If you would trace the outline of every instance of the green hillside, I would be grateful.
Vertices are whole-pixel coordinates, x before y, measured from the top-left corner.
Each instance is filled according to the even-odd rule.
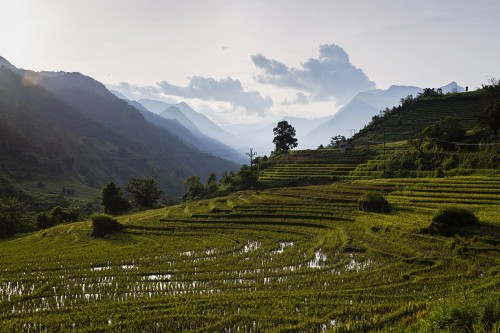
[[[497,331],[500,327],[500,285],[499,270],[500,204],[500,177],[464,177],[440,179],[359,180],[351,184],[299,187],[235,193],[226,197],[200,201],[119,217],[126,230],[100,240],[89,237],[92,224],[87,221],[57,226],[46,230],[0,241],[0,331],[61,332],[67,331],[98,332],[296,332],[439,331],[446,326],[450,332]],[[469,208],[480,218],[480,226],[461,229],[455,237],[447,237],[423,233],[438,208],[452,204]],[[363,213],[358,210],[357,201],[361,194],[372,189],[383,190],[394,209],[390,214]]]
[[[123,184],[133,177],[155,177],[162,188],[171,196],[181,196],[183,192],[182,182],[187,176],[196,175],[205,178],[212,172],[220,173],[236,169],[236,164],[202,152],[184,143],[167,131],[147,122],[139,112],[114,96],[101,83],[77,73],[49,73],[17,72],[1,67],[0,72],[0,197],[19,196],[29,200],[35,210],[54,203],[55,198],[62,195],[74,205],[79,206],[95,200],[98,196],[100,187],[111,180]],[[62,187],[71,189],[72,196],[62,191]]]
[[[322,149],[302,151],[294,151],[289,155],[274,156],[264,163],[259,173],[259,181],[268,186],[302,185],[325,183],[341,180],[369,179],[381,177],[430,177],[450,175],[481,174],[499,175],[500,170],[500,158],[498,138],[494,135],[490,137],[485,136],[484,124],[479,123],[480,114],[487,108],[500,102],[500,86],[487,86],[477,91],[465,93],[441,94],[429,89],[430,96],[422,95],[405,99],[401,106],[385,110],[381,116],[377,116],[350,140],[354,145],[354,151],[342,152],[337,149]],[[420,152],[409,140],[421,136],[424,130],[452,116],[466,132],[465,136],[459,140],[463,142],[452,149],[444,149],[430,142],[429,137],[422,141]],[[500,120],[491,119],[492,123]]]
[[[367,125],[353,137],[353,141],[360,145],[365,145],[369,142],[376,142],[378,143],[400,141],[409,139],[420,133],[423,129],[436,123],[448,116],[453,116],[459,118],[463,125],[468,129],[472,129],[477,123],[477,118],[480,112],[482,112],[486,106],[491,105],[500,100],[500,93],[497,88],[492,92],[485,90],[479,90],[474,92],[462,93],[448,94],[426,98],[415,98],[406,102],[402,105],[389,110],[384,111],[381,116],[374,117],[371,123]]]

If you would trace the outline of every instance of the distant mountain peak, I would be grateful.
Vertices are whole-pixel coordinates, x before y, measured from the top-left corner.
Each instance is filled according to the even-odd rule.
[[[183,113],[182,112],[179,108],[178,106],[174,105],[170,106],[164,111],[172,111],[179,112]]]
[[[0,67],[5,67],[13,70],[17,70],[18,69],[14,66],[7,60],[1,56],[0,57]]]
[[[457,82],[453,81],[448,84],[444,86],[440,87],[443,93],[457,92],[464,92],[465,90],[465,88],[461,86],[458,85]]]
[[[111,93],[117,97],[123,100],[128,101],[129,101],[128,98],[121,93],[115,90],[110,90]]]

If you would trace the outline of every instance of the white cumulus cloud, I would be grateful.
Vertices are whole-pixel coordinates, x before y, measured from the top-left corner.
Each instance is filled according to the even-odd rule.
[[[211,78],[206,78],[199,76],[190,77],[189,85],[185,86],[180,86],[171,84],[165,81],[158,83],[159,87],[164,94],[169,95],[187,98],[197,98],[209,101],[221,101],[228,102],[235,107],[243,107],[249,113],[256,113],[262,115],[273,105],[272,99],[267,96],[263,98],[259,92],[252,90],[246,90],[239,80],[234,80],[229,77],[225,79],[218,80]]]
[[[259,82],[277,86],[283,88],[290,88],[309,93],[312,101],[325,101],[333,99],[339,104],[343,104],[359,92],[375,88],[375,83],[369,80],[363,71],[351,64],[348,54],[339,46],[334,44],[320,45],[318,58],[311,58],[304,62],[299,69],[289,67],[285,64],[279,61],[266,58],[263,54],[258,54],[251,57],[252,61],[263,73],[254,78]],[[299,101],[304,101],[304,95],[297,95]]]

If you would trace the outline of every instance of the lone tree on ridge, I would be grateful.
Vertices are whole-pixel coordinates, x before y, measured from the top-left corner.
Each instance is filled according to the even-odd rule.
[[[297,140],[295,137],[296,133],[294,127],[286,121],[280,121],[274,129],[273,128],[274,136],[273,142],[275,145],[275,154],[287,154],[290,150],[298,146]]]

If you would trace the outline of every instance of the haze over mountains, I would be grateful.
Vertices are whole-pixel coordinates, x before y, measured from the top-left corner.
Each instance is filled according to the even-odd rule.
[[[379,114],[382,110],[399,105],[401,99],[410,95],[415,96],[424,90],[414,86],[398,86],[394,85],[385,90],[375,89],[358,93],[355,97],[338,111],[329,119],[299,139],[302,145],[312,148],[317,148],[320,144],[327,145],[330,141],[331,137],[338,135],[349,137],[361,129],[371,121],[372,117]],[[460,92],[464,91],[464,88],[458,86],[456,82],[452,82],[449,84],[440,88],[444,93],[455,91]]]
[[[110,91],[102,84],[91,78],[78,73],[52,72],[34,72],[17,69],[5,59],[0,57],[0,65],[2,69],[3,84],[0,88],[10,92],[3,99],[16,98],[23,101],[32,112],[24,118],[24,122],[40,123],[39,127],[58,132],[59,135],[31,131],[21,134],[19,120],[12,109],[0,111],[10,120],[3,123],[5,149],[10,144],[14,147],[23,141],[25,145],[45,145],[39,157],[43,159],[48,158],[50,149],[45,148],[52,144],[56,146],[56,159],[71,159],[73,163],[64,173],[82,178],[85,182],[97,186],[110,179],[125,182],[129,176],[150,174],[158,177],[163,186],[174,187],[177,194],[182,193],[182,180],[193,174],[203,178],[213,171],[219,173],[236,169],[238,164],[248,163],[248,158],[243,154],[251,147],[261,156],[270,154],[274,147],[272,141],[275,122],[259,127],[246,126],[245,130],[224,129],[183,102],[175,104],[149,99],[130,100],[118,91]],[[313,119],[294,117],[282,118],[295,127],[300,149],[313,149],[321,145],[327,145],[332,137],[340,134],[349,137],[369,123],[373,116],[378,114],[384,109],[398,105],[401,99],[409,95],[416,95],[422,91],[420,87],[395,85],[385,90],[376,89],[360,92],[338,111],[330,116]],[[445,92],[465,90],[453,82],[441,88]],[[85,154],[92,155],[100,162],[90,163],[81,157]],[[45,100],[54,100],[49,118]],[[22,96],[31,96],[36,90],[38,95],[37,101]],[[98,129],[83,133],[90,124]],[[60,110],[66,110],[66,116],[59,114]],[[13,81],[18,82],[16,87],[11,86]],[[54,143],[53,137],[60,137]],[[95,136],[90,133],[103,133]],[[11,133],[10,138],[4,133]]]
[[[221,127],[216,124],[204,115],[192,109],[190,106],[183,102],[176,104],[170,104],[158,101],[145,99],[141,99],[137,101],[152,112],[159,114],[165,118],[170,119],[177,119],[180,123],[191,131],[201,133],[208,135],[221,142],[237,149],[246,149],[248,145],[243,138],[229,133]]]
[[[191,145],[204,152],[233,161],[240,164],[246,162],[244,155],[236,150],[237,148],[242,149],[234,144],[238,139],[226,132],[201,114],[193,110],[185,103],[174,105],[158,101],[150,100],[131,101],[117,91],[110,91],[115,95],[137,109],[144,117],[148,121],[156,125],[165,129],[176,136],[184,142]],[[232,145],[226,144],[207,134],[199,130],[199,128],[210,128],[214,128],[207,132],[215,136],[222,137],[227,136],[226,142],[232,142]],[[190,115],[196,122],[196,124],[185,115]],[[232,141],[228,140],[233,137]],[[184,111],[180,110],[181,107]]]
[[[288,121],[296,130],[299,145],[297,149],[314,149],[321,145],[327,145],[333,136],[340,135],[347,137],[351,136],[370,122],[373,116],[377,115],[386,108],[391,108],[400,104],[400,100],[410,95],[415,96],[424,90],[422,88],[413,86],[400,86],[394,85],[385,90],[376,89],[360,92],[346,104],[331,116],[312,119],[295,117],[285,117],[281,119]],[[273,150],[273,129],[277,123],[272,123],[266,126],[255,128],[242,132],[242,136],[248,138],[257,147],[266,154]],[[454,91],[459,92],[466,90],[455,82],[454,82],[440,88],[445,93]]]
[[[419,87],[394,85],[385,90],[375,89],[364,91],[359,93],[335,113],[330,116],[318,118],[283,117],[295,128],[299,144],[298,149],[314,149],[321,145],[327,145],[333,136],[340,135],[350,137],[371,121],[372,117],[379,114],[384,109],[399,105],[401,99],[411,95],[415,96],[424,90]],[[250,148],[254,148],[262,155],[269,154],[274,149],[273,140],[273,130],[277,122],[262,126],[247,124],[224,129],[185,103],[171,104],[161,101],[149,99],[138,99],[135,103],[140,104],[148,110],[170,120],[176,120],[194,136],[202,139],[208,137],[219,141],[239,151],[241,156],[244,151]],[[466,90],[455,82],[439,88],[445,93],[454,91],[461,92]],[[231,152],[229,156],[222,156],[236,161]],[[121,98],[126,99],[120,92],[113,92]],[[242,163],[248,163],[244,158]]]
[[[20,183],[30,181],[60,181],[64,179],[77,180],[88,186],[99,187],[110,180],[125,184],[131,177],[144,176],[155,176],[160,185],[168,194],[180,196],[183,192],[183,180],[192,175],[197,175],[204,179],[212,172],[219,173],[238,169],[238,164],[204,152],[181,139],[170,131],[147,120],[140,111],[114,96],[104,85],[91,78],[78,73],[52,72],[35,72],[17,69],[8,63],[5,59],[1,59],[0,78],[0,151],[2,158],[0,177],[5,183]]]

